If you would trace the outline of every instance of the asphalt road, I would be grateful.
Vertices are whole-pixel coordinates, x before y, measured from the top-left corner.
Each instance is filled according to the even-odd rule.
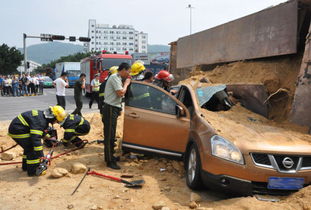
[[[0,121],[11,120],[19,114],[23,112],[28,111],[34,109],[44,110],[50,106],[56,105],[57,101],[56,100],[55,89],[53,88],[51,89],[44,89],[44,94],[37,96],[30,96],[14,97],[10,96],[8,97],[4,96],[4,97],[0,96]],[[73,95],[73,89],[69,87],[66,91],[66,110],[69,114],[76,108],[75,103]],[[89,99],[85,97],[83,99],[83,106],[82,113],[93,111],[98,111],[97,107],[97,103],[94,101],[92,108],[93,109],[89,109],[88,103]]]

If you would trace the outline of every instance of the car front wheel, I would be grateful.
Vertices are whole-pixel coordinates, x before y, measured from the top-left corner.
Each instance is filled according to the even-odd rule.
[[[200,156],[197,147],[195,143],[193,143],[190,148],[188,154],[187,152],[187,157],[186,176],[186,180],[188,187],[194,190],[200,189],[202,188],[201,173],[201,165]]]

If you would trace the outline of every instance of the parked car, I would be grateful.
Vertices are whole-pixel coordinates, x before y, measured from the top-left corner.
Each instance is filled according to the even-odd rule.
[[[46,88],[52,88],[53,86],[53,80],[49,77],[44,77],[43,80],[43,87]]]
[[[174,96],[160,88],[143,82],[133,81],[128,89],[125,99],[124,133],[122,146],[122,150],[144,153],[151,153],[181,159],[185,161],[186,177],[186,183],[192,189],[197,189],[203,186],[202,182],[209,188],[249,195],[255,193],[279,193],[297,190],[311,183],[311,136],[306,134],[292,133],[282,128],[274,127],[272,122],[243,108],[238,106],[231,108],[233,105],[228,98],[225,85],[194,88],[187,84],[179,86],[178,95]],[[230,109],[240,109],[241,116],[246,124],[241,126],[241,122],[236,121],[234,112],[226,118],[226,112],[230,114]],[[232,127],[225,126],[230,122]],[[217,118],[219,113],[221,117]]]

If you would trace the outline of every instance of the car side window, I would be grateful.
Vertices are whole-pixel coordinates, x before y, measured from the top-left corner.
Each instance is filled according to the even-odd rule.
[[[128,106],[145,109],[174,115],[176,114],[176,102],[167,95],[159,90],[153,87],[146,85],[142,84],[132,83],[129,88],[128,93],[125,100],[126,106]]]

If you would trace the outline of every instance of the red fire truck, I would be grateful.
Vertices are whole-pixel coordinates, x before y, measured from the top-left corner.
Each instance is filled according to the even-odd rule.
[[[94,78],[96,74],[100,74],[100,81],[101,83],[105,80],[108,75],[108,71],[110,67],[114,66],[118,66],[123,62],[129,63],[131,65],[133,60],[131,56],[126,53],[127,54],[109,54],[103,51],[103,53],[101,54],[92,56],[85,58],[80,62],[81,66],[81,73],[85,73],[86,75],[86,94],[87,96],[91,92],[91,88],[90,84],[91,82]]]

